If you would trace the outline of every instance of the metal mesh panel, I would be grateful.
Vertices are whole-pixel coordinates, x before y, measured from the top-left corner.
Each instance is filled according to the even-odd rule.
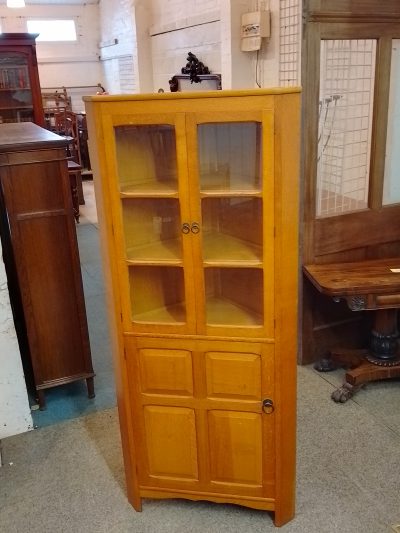
[[[368,204],[368,195],[370,151],[373,97],[375,70],[376,40],[327,40],[321,42],[321,68],[319,114],[318,158],[317,173],[317,216],[330,216],[366,208]]]
[[[279,78],[281,86],[292,86],[299,85],[300,56],[301,10],[300,0],[280,0],[280,55]]]

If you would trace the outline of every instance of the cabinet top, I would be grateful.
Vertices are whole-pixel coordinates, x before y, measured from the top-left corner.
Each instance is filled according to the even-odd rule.
[[[0,33],[0,45],[10,44],[15,45],[37,45],[35,40],[39,34],[27,33]]]
[[[276,95],[281,95],[291,93],[297,93],[301,92],[301,87],[274,87],[272,88],[241,90],[226,90],[204,91],[187,91],[168,93],[154,93],[132,94],[101,95],[87,96],[82,97],[84,101],[107,102],[115,101],[142,100],[182,99],[212,98],[229,97],[257,96]]]
[[[55,134],[31,122],[24,122],[20,123],[6,123],[0,124],[0,153],[25,150],[47,148],[54,148],[65,147],[68,143],[68,139]]]

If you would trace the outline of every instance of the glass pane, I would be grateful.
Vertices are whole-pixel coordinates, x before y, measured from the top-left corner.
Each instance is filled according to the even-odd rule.
[[[321,42],[321,63],[317,176],[317,203],[316,208],[317,216],[330,216],[368,208],[369,172],[372,117],[376,51],[376,40],[327,40]]]
[[[205,262],[240,261],[261,263],[262,257],[262,202],[260,198],[250,198],[202,198],[203,257]]]
[[[180,261],[182,256],[182,249],[180,223],[179,204],[177,199],[123,199],[123,218],[127,259],[134,261]]]
[[[4,52],[0,54],[0,122],[12,122],[33,121],[33,111],[32,98],[27,60],[25,55],[14,52]]]
[[[261,154],[260,150],[261,130],[261,124],[253,122],[203,124],[198,126],[198,142],[200,185],[201,191],[261,191]]]
[[[213,325],[254,326],[263,324],[263,273],[261,269],[241,268],[205,268],[205,275],[206,301],[206,319],[208,324]]]
[[[176,267],[144,266],[131,266],[129,269],[130,293],[132,308],[132,318],[134,322],[157,323],[184,323],[186,319],[183,272],[182,268]]]
[[[392,204],[400,202],[400,179],[399,175],[400,163],[400,153],[399,149],[400,143],[400,39],[396,39],[392,41],[392,58],[390,82],[390,91],[388,117],[388,123],[386,147],[385,172],[384,177],[383,202],[384,205]]]
[[[133,126],[119,126],[115,128],[118,173],[121,192],[128,192],[137,193],[143,192],[151,194],[177,192],[178,187],[177,176],[176,147],[174,127],[169,125],[135,125]]]

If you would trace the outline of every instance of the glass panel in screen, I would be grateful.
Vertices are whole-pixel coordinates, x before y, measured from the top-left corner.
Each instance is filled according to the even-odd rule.
[[[136,261],[168,262],[180,262],[182,258],[182,248],[180,224],[179,204],[178,199],[157,198],[153,199],[147,198],[126,198],[122,200],[123,216],[123,223],[125,236],[126,254],[128,260]]]
[[[212,325],[253,326],[261,326],[263,323],[263,272],[261,269],[241,268],[213,268],[205,268],[206,312],[206,318],[207,324]]]
[[[115,128],[118,175],[121,192],[165,194],[172,192],[176,192],[178,187],[177,176],[176,147],[174,126],[168,125],[125,125],[116,127]]]
[[[262,258],[262,203],[261,198],[241,197],[231,198],[202,198],[202,205],[203,258],[206,263],[226,261],[230,261],[261,264]]]
[[[0,53],[0,122],[18,122],[33,121],[33,109],[27,60],[25,56],[16,52],[8,52],[6,53]]]
[[[184,323],[186,318],[183,269],[179,267],[155,266],[130,266],[129,271],[130,293],[132,308],[132,318],[134,322],[151,323],[166,323],[171,324]]]
[[[384,183],[383,196],[383,204],[388,205],[400,202],[400,152],[399,148],[400,144],[400,39],[396,39],[392,41],[392,57],[390,81],[390,91],[388,117],[388,124],[386,146]]]
[[[331,216],[367,208],[368,204],[370,153],[376,53],[376,40],[326,40],[321,42],[321,54],[318,150],[317,173],[317,199],[316,212],[319,217]]]
[[[200,185],[201,191],[237,191],[256,192],[261,190],[261,124],[254,122],[239,122],[235,123],[221,123],[203,124],[198,126],[198,136]]]

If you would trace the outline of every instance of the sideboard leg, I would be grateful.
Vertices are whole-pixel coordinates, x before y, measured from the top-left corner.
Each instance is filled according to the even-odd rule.
[[[88,393],[88,397],[89,399],[93,399],[95,397],[94,386],[94,377],[91,377],[86,379]]]

